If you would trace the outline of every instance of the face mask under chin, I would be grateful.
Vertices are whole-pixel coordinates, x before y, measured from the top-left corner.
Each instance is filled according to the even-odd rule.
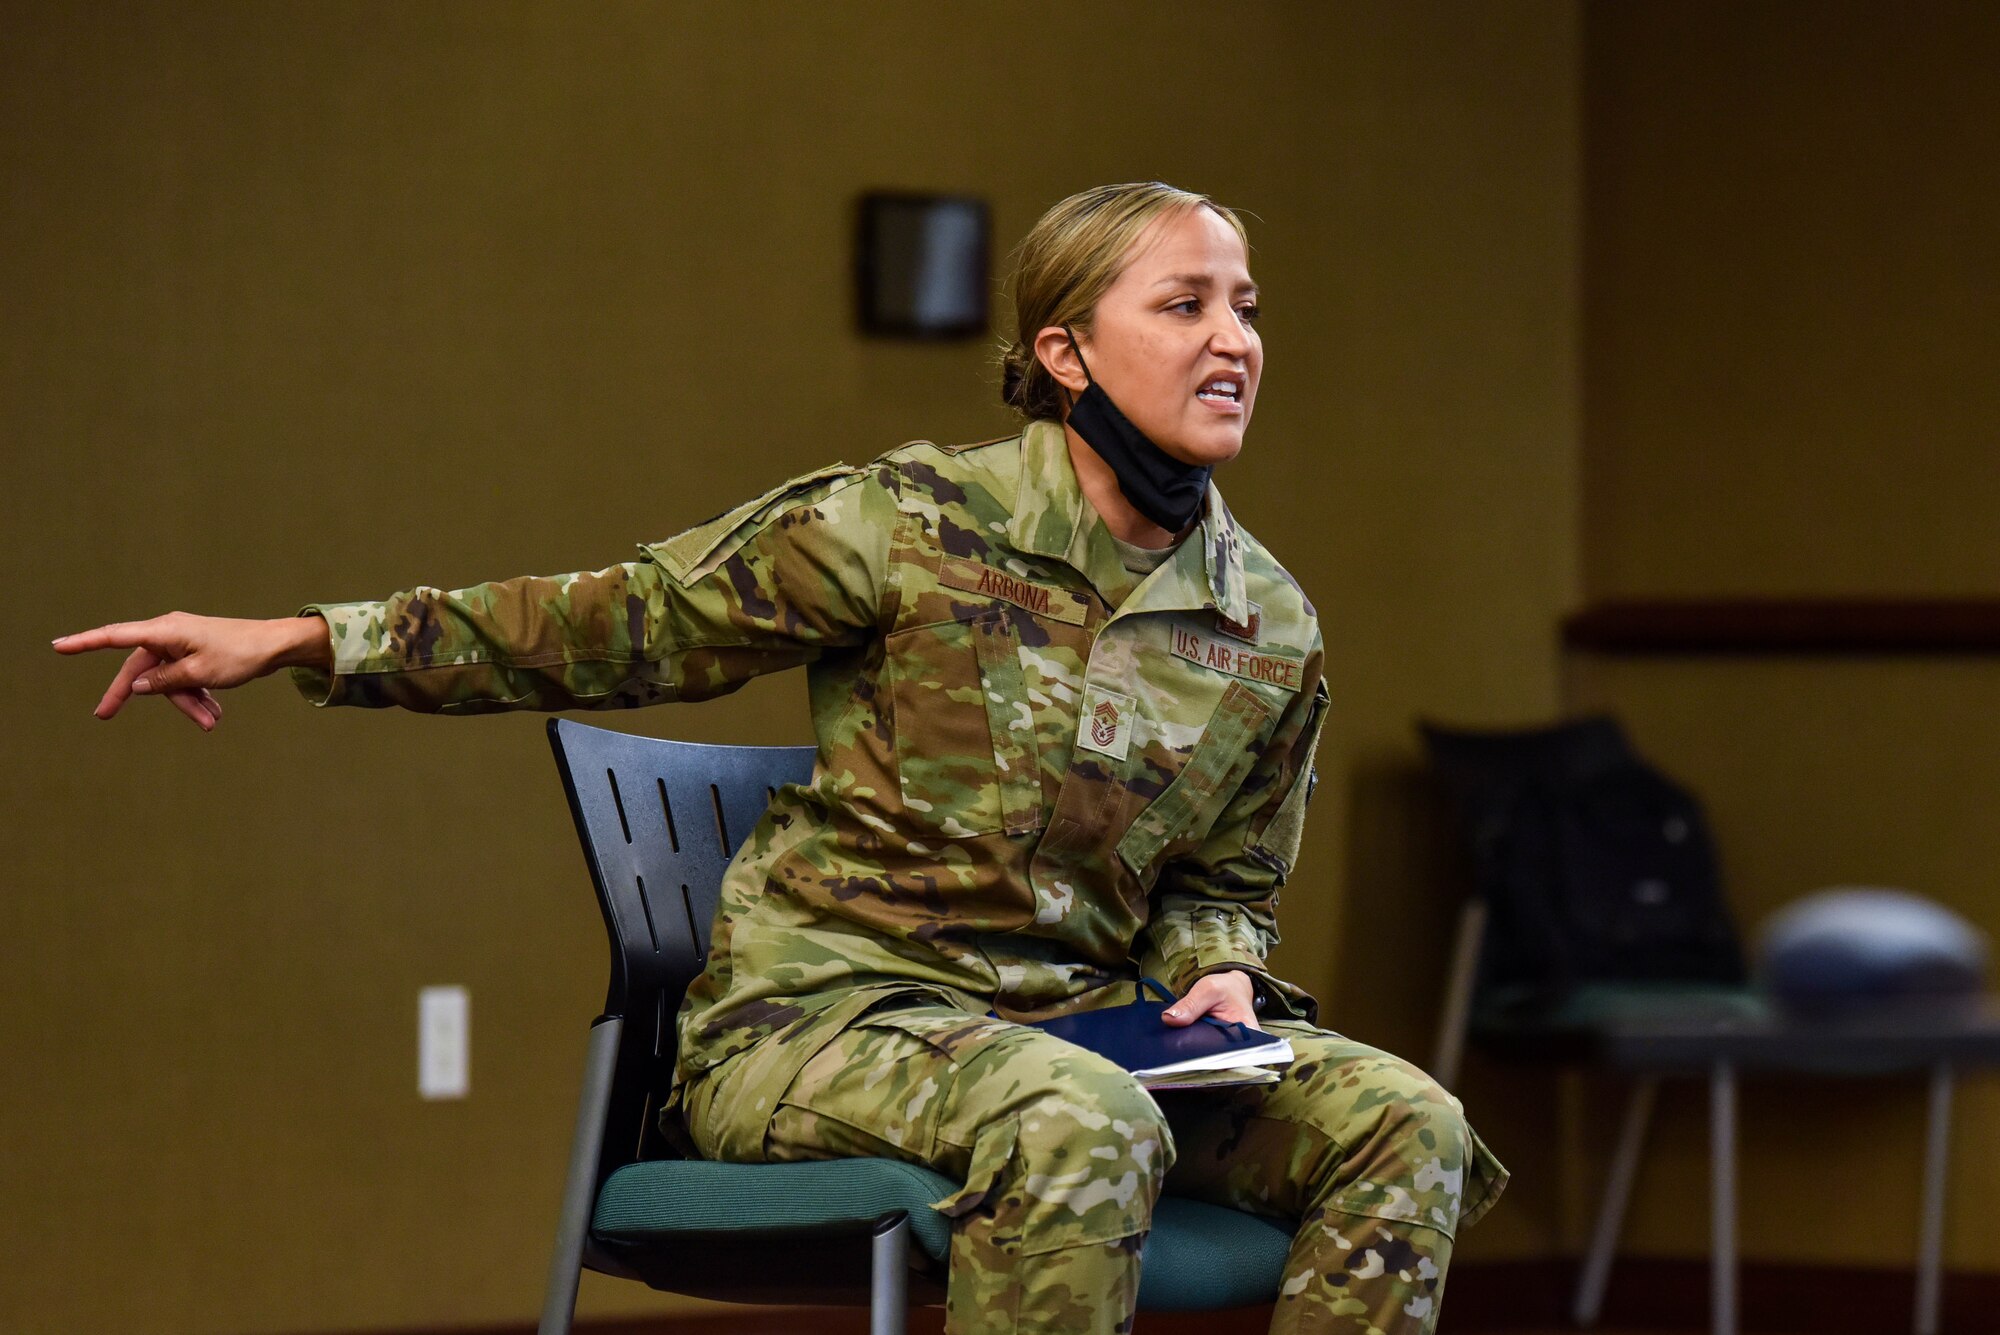
[[[1125,497],[1145,518],[1176,535],[1188,527],[1201,510],[1213,466],[1189,464],[1168,454],[1136,427],[1094,380],[1070,329],[1063,327],[1086,373],[1087,389],[1073,401],[1067,422],[1112,470]]]

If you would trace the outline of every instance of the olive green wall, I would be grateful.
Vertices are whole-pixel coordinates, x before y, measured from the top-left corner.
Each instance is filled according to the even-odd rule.
[[[1586,8],[1586,580],[1592,596],[1993,596],[2000,587],[2000,376],[2000,178],[2000,9],[1977,5],[1659,3]],[[1784,902],[1834,884],[1898,885],[1931,896],[2000,937],[2000,659],[1911,657],[1577,660],[1574,702],[1616,708],[1644,749],[1706,798],[1718,834],[1732,906],[1746,935]],[[1924,1089],[1917,1077],[1890,1081],[1749,1081],[1743,1092],[1742,1248],[1760,1259],[1893,1265],[1915,1256]],[[1685,1082],[1662,1098],[1658,1140],[1638,1180],[1627,1244],[1636,1253],[1703,1255],[1708,1226],[1685,1189],[1706,1171],[1705,1109],[1699,1083]],[[2000,1270],[2000,1237],[1988,1225],[2000,1182],[2000,1081],[1977,1074],[1959,1092],[1946,1239],[1949,1266]]]
[[[1162,176],[1247,208],[1268,310],[1264,414],[1223,482],[1236,512],[1292,566],[1323,612],[1335,706],[1302,870],[1286,893],[1280,966],[1322,996],[1333,1027],[1427,1060],[1448,919],[1438,828],[1412,781],[1414,713],[1493,721],[1547,713],[1558,695],[1550,628],[1576,580],[1578,241],[1577,23],[1571,4],[953,5],[858,6],[255,5],[12,7],[0,47],[0,403],[7,429],[0,545],[27,601],[9,636],[0,1060],[0,1325],[41,1332],[334,1330],[526,1319],[537,1306],[584,1040],[606,967],[596,915],[536,719],[310,711],[281,679],[231,693],[214,736],[149,700],[108,724],[88,716],[115,659],[60,660],[42,645],[53,634],[169,610],[285,616],[303,602],[604,565],[800,470],[925,436],[949,442],[1007,432],[985,346],[872,343],[852,333],[847,290],[850,199],[866,186],[971,190],[992,200],[1001,256],[1046,206],[1087,184]],[[1461,1089],[1485,1134],[1523,1180],[1460,1256],[1539,1254],[1551,1236],[1545,1085],[1474,1066]],[[792,742],[806,735],[799,680],[774,679],[714,704],[618,718],[618,727],[705,740]],[[472,1097],[424,1103],[414,1094],[414,993],[431,982],[471,988]],[[590,1277],[585,1311],[664,1310],[672,1301]]]

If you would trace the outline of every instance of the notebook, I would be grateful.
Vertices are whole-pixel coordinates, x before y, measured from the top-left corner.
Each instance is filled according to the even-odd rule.
[[[1078,1012],[1039,1022],[1034,1026],[1096,1052],[1132,1072],[1142,1086],[1152,1089],[1271,1083],[1280,1077],[1271,1067],[1289,1064],[1295,1055],[1287,1038],[1205,1015],[1185,1027],[1168,1024],[1162,1015],[1175,998],[1165,987],[1149,977],[1141,982],[1138,999],[1128,1004]],[[1144,991],[1150,986],[1164,999],[1147,999]]]

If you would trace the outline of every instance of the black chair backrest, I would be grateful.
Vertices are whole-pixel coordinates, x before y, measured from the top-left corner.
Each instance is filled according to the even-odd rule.
[[[598,1181],[623,1164],[672,1152],[658,1135],[654,1115],[671,1077],[676,1054],[675,1018],[686,990],[704,967],[721,881],[727,865],[782,786],[811,782],[815,747],[722,746],[654,739],[552,718],[547,731],[609,935],[612,971],[603,1016],[624,1021]]]
[[[1722,895],[1717,858],[1697,799],[1635,753],[1615,719],[1592,717],[1521,730],[1478,731],[1419,724],[1433,767],[1457,798],[1490,920],[1478,967],[1478,989],[1526,988],[1527,1006],[1556,1003],[1578,983],[1669,979],[1740,984],[1748,980],[1740,944]]]

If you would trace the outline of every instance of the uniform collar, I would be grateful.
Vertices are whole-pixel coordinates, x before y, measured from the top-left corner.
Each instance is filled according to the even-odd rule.
[[[1201,522],[1168,560],[1141,583],[1122,567],[1108,532],[1076,481],[1063,426],[1051,419],[1031,421],[1023,434],[1020,475],[1015,508],[1009,526],[1009,541],[1019,550],[1064,561],[1083,574],[1120,612],[1212,608],[1234,623],[1248,623],[1249,612],[1240,533],[1213,480],[1209,484]],[[1130,608],[1121,605],[1135,590],[1140,596]]]

